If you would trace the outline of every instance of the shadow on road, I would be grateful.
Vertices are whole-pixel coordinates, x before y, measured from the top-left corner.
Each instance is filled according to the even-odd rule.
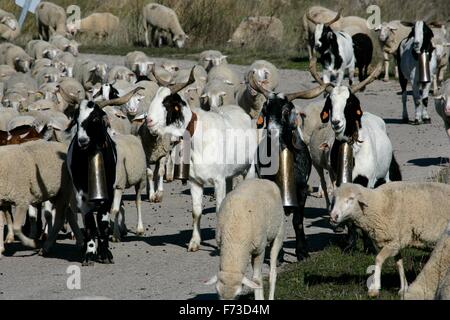
[[[441,157],[437,157],[435,158],[423,158],[413,159],[406,162],[409,164],[422,167],[433,166],[443,166],[448,164],[450,159]]]

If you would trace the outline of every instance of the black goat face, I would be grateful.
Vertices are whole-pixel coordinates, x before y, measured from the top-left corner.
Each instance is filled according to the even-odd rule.
[[[176,124],[180,124],[184,121],[183,108],[187,106],[186,102],[184,101],[178,93],[177,93],[167,96],[163,101],[163,105],[166,110],[166,125]]]
[[[75,114],[71,124],[67,130],[70,130],[73,125],[77,124],[77,141],[80,148],[85,150],[86,149],[104,145],[106,140],[107,130],[109,126],[109,120],[107,114],[92,101],[83,101],[80,105]]]
[[[434,36],[434,34],[430,27],[423,21],[417,21],[414,25],[409,36],[408,37],[414,39],[413,46],[414,50],[417,54],[425,52],[430,53],[433,51],[433,46],[431,40]]]
[[[287,134],[291,134],[292,130],[296,129],[296,117],[295,108],[293,104],[287,100],[283,93],[271,93],[268,98],[266,102],[265,102],[261,111],[260,119],[258,119],[258,124],[262,124],[264,119],[265,123],[265,128],[269,130],[268,133],[269,137],[271,134],[271,130],[275,130],[281,135],[280,138]]]
[[[322,24],[317,24],[315,30],[315,43],[314,47],[319,53],[323,53],[325,50],[329,48],[332,41],[336,41],[336,36],[330,27]]]

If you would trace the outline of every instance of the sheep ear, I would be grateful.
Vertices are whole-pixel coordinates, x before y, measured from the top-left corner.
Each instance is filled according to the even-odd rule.
[[[396,26],[389,26],[389,29],[392,31],[394,31],[398,29]]]
[[[248,278],[244,277],[242,281],[242,285],[243,284],[247,286],[252,289],[261,289],[262,287],[262,286],[253,281],[249,280]]]
[[[212,285],[216,283],[217,283],[218,280],[217,275],[214,275],[212,278],[205,282],[203,283],[206,285]]]

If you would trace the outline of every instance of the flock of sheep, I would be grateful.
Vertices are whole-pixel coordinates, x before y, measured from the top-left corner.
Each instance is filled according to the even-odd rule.
[[[40,253],[49,253],[63,224],[68,221],[77,242],[90,255],[95,244],[84,244],[75,213],[85,212],[83,194],[74,192],[73,163],[65,164],[70,143],[89,143],[93,129],[83,129],[94,110],[101,110],[108,116],[104,123],[117,149],[113,200],[110,209],[113,241],[119,241],[127,233],[121,208],[122,195],[125,189],[134,187],[136,192],[137,234],[144,234],[141,209],[141,195],[148,184],[148,196],[151,203],[163,200],[164,176],[169,183],[174,177],[175,139],[165,132],[180,136],[186,130],[195,138],[195,119],[208,121],[219,129],[260,127],[290,131],[289,148],[294,148],[298,159],[309,159],[309,169],[295,173],[308,180],[312,164],[319,174],[332,224],[343,224],[350,221],[367,235],[378,249],[374,279],[369,288],[369,295],[377,296],[381,288],[381,267],[386,258],[395,256],[400,276],[400,295],[410,299],[450,299],[450,186],[438,183],[408,183],[401,180],[383,120],[362,110],[355,94],[376,78],[381,72],[381,65],[355,85],[332,84],[319,76],[315,68],[316,50],[322,54],[321,61],[325,69],[330,67],[330,74],[337,74],[336,58],[345,53],[340,47],[334,51],[331,66],[327,62],[323,32],[342,32],[352,36],[362,33],[374,38],[364,19],[356,17],[341,17],[339,13],[320,7],[310,7],[303,20],[310,47],[311,73],[320,86],[307,91],[288,94],[273,94],[280,81],[277,68],[269,61],[257,60],[248,69],[242,80],[228,64],[226,55],[214,50],[204,51],[193,69],[182,69],[169,61],[157,64],[143,52],[133,51],[126,54],[124,66],[109,67],[106,63],[79,56],[78,43],[71,37],[78,32],[90,32],[101,37],[111,35],[119,24],[118,18],[108,13],[95,13],[81,20],[80,27],[67,23],[65,9],[49,2],[41,2],[37,8],[36,19],[40,40],[30,40],[24,48],[12,43],[20,31],[14,16],[0,9],[0,37],[7,41],[0,43],[0,179],[0,256],[4,249],[4,223],[8,226],[7,245],[17,236],[25,246],[36,248],[35,240],[41,233],[48,236]],[[190,179],[192,186],[194,230],[188,251],[197,251],[200,243],[201,196],[205,185],[213,183],[216,190],[218,220],[216,237],[220,252],[220,271],[207,283],[214,284],[221,298],[230,299],[240,295],[243,285],[255,289],[255,299],[264,299],[261,270],[266,247],[270,245],[270,299],[274,299],[277,257],[283,244],[285,211],[279,186],[269,179],[255,179],[249,164],[230,173],[220,166],[214,174],[201,172],[202,165],[191,159]],[[182,48],[188,37],[181,27],[174,11],[161,5],[150,3],[143,9],[146,44],[159,46],[167,42]],[[450,79],[443,83],[448,61],[448,46],[445,27],[435,25],[433,43],[437,56],[437,70],[434,74],[436,107],[450,137]],[[400,251],[409,246],[425,246],[435,244],[431,257],[414,283],[408,287]],[[385,56],[385,80],[388,80],[388,54],[394,54],[412,31],[394,20],[376,27]],[[277,18],[252,17],[246,18],[230,40],[241,46],[258,30],[248,26],[264,24],[269,36],[282,41],[283,26]],[[349,143],[354,150],[356,180],[338,185],[334,149],[342,143]],[[297,112],[291,100],[316,98],[324,92],[327,98],[305,108],[305,114]],[[225,178],[246,173],[246,179],[226,195]],[[330,201],[324,171],[329,171],[332,182],[333,201]],[[40,209],[48,223],[39,231],[36,223]],[[30,221],[30,231],[26,236],[21,230],[27,215]],[[253,279],[248,279],[245,275],[250,258],[253,266]],[[293,224],[302,225],[296,240],[301,242],[303,216]],[[381,173],[378,164],[386,160],[386,169]],[[98,258],[103,262],[112,261],[112,255]],[[383,146],[378,145],[381,137],[387,136]]]

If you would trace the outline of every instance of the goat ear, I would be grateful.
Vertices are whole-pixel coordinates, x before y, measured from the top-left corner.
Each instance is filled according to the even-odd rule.
[[[352,114],[358,122],[360,127],[361,127],[361,118],[363,114],[363,112],[361,108],[359,99],[355,96],[356,95],[351,94],[349,100],[350,105]]]
[[[332,105],[331,106],[331,101],[330,97],[327,97],[323,110],[322,110],[320,115],[322,123],[326,123],[329,121],[331,109]]]
[[[261,112],[258,117],[257,120],[257,129],[262,129],[264,126],[264,117],[262,113],[263,112]]]

